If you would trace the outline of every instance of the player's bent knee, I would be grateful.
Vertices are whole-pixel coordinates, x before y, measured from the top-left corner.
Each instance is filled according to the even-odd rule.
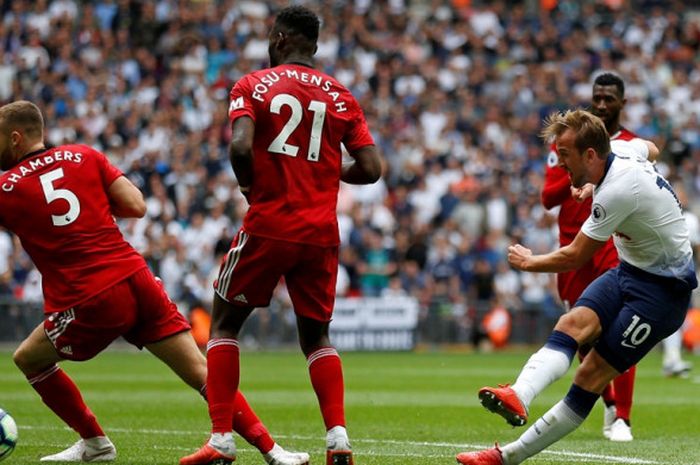
[[[29,346],[28,348],[26,344],[22,344],[17,348],[13,354],[13,361],[15,364],[23,373],[28,374],[36,373],[38,371],[42,368],[37,366],[37,360],[32,356],[33,352]]]
[[[605,388],[619,373],[593,349],[585,358],[576,371],[573,383],[586,390],[600,394]]]
[[[581,345],[589,343],[599,337],[601,329],[599,320],[594,311],[586,307],[575,307],[572,311],[565,314],[560,317],[554,329],[563,332],[576,340]]]

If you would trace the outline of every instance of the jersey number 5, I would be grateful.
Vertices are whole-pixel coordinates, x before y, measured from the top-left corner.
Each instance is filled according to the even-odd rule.
[[[291,110],[291,114],[289,119],[281,131],[268,147],[269,152],[282,154],[294,157],[296,157],[299,149],[299,147],[286,143],[290,136],[302,121],[303,111],[300,101],[294,96],[287,94],[278,94],[272,100],[270,104],[270,111],[275,114],[280,114],[282,106],[288,106]],[[326,113],[326,104],[319,101],[312,100],[309,104],[308,109],[314,113],[307,156],[307,160],[317,162],[320,155],[321,135]]]
[[[65,226],[74,222],[78,217],[80,213],[80,203],[76,195],[70,190],[61,188],[55,189],[53,185],[54,181],[63,177],[64,175],[62,168],[58,168],[42,175],[39,178],[47,204],[49,204],[56,200],[61,199],[67,201],[69,208],[66,213],[59,215],[52,215],[52,221],[54,226]]]

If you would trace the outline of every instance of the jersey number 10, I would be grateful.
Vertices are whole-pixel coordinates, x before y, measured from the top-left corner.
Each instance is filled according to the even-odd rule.
[[[304,111],[300,102],[296,97],[288,94],[278,94],[271,100],[270,107],[270,111],[275,114],[281,114],[281,110],[283,106],[288,106],[291,110],[291,116],[275,139],[271,143],[268,148],[268,152],[282,154],[294,157],[298,155],[299,147],[287,143],[288,139],[302,121]],[[315,162],[319,162],[321,139],[321,135],[326,113],[326,104],[319,101],[312,100],[309,104],[308,110],[314,113],[307,155],[307,160]]]

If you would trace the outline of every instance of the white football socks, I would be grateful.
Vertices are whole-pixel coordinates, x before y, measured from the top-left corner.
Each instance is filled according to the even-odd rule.
[[[518,465],[526,459],[538,453],[574,430],[585,420],[567,406],[564,401],[560,401],[540,418],[515,441],[500,448],[501,449],[504,465]]]
[[[678,365],[682,362],[681,355],[682,336],[680,328],[662,341],[663,349],[663,366],[672,368]]]
[[[516,381],[511,387],[516,393],[518,397],[525,407],[528,408],[533,399],[548,386],[565,374],[570,366],[571,361],[567,355],[561,351],[552,349],[543,347],[532,355],[523,368]]]
[[[326,440],[328,450],[351,450],[351,448],[346,428],[342,426],[338,425],[333,427],[327,431],[327,435]]]
[[[90,438],[83,439],[85,445],[91,448],[96,449],[100,449],[111,446],[113,445],[109,438],[105,436],[98,436]]]
[[[218,451],[227,456],[232,457],[236,455],[236,448],[232,433],[231,431],[226,433],[212,433],[209,441],[209,445]]]

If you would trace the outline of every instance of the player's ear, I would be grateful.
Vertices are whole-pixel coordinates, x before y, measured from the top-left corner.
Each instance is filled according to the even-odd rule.
[[[592,147],[588,147],[584,153],[586,160],[590,160],[589,161],[595,158],[597,158],[597,152]]]
[[[18,131],[14,130],[16,131],[11,131],[10,135],[11,147],[15,148],[16,147],[20,146],[22,143],[24,138],[22,133]]]

